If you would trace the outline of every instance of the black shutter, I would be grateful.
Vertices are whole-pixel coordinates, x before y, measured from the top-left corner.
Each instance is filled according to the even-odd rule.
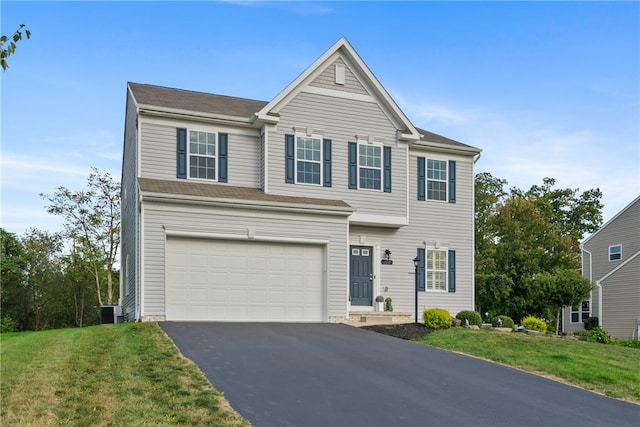
[[[295,139],[294,135],[286,134],[285,137],[285,183],[295,183],[295,158],[294,160],[295,152]]]
[[[449,250],[448,253],[448,292],[456,292],[456,250]]]
[[[417,186],[417,196],[418,200],[425,200],[425,157],[417,157],[417,181],[418,179]]]
[[[385,146],[383,149],[383,178],[384,184],[383,186],[384,192],[392,192],[391,177],[392,177],[391,170],[391,147]]]
[[[329,139],[323,139],[323,187],[332,187],[331,166],[331,145],[332,141]]]
[[[451,160],[449,163],[449,203],[456,203],[456,161]]]
[[[357,165],[357,143],[349,142],[348,145],[348,189],[357,189],[358,182]]]
[[[417,255],[419,260],[418,269],[418,291],[425,291],[425,248],[417,248]]]
[[[218,181],[223,183],[227,182],[228,169],[227,160],[227,147],[228,135],[225,133],[218,133],[218,160],[219,164],[218,171]]]
[[[187,164],[187,132],[186,128],[177,128],[176,144],[177,146],[177,153],[176,157],[177,161],[177,178],[183,179],[187,179],[187,170],[186,172]]]

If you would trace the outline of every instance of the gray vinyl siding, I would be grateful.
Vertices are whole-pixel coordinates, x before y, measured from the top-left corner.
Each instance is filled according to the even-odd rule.
[[[387,249],[392,252],[393,265],[380,265],[377,279],[382,296],[392,298],[394,311],[414,313],[415,289],[415,268],[413,263],[418,247],[433,246],[437,240],[441,247],[456,250],[456,293],[431,291],[419,292],[418,299],[419,317],[423,309],[437,307],[446,309],[454,316],[462,310],[474,310],[473,217],[473,163],[470,157],[450,156],[451,160],[457,160],[457,199],[455,204],[440,202],[417,200],[417,171],[410,170],[410,225],[396,229],[355,226],[350,227],[350,244],[379,245],[380,255]],[[410,165],[416,163],[416,155],[412,153],[410,159]],[[385,286],[389,291],[384,292]],[[420,151],[421,156],[426,154]]]
[[[136,118],[136,107],[130,94],[128,92],[127,97],[125,117],[125,125],[121,187],[121,269],[128,267],[128,272],[124,270],[121,279],[120,297],[125,319],[134,321],[136,304],[136,291],[139,281],[137,237],[138,211],[138,190],[136,182],[137,172],[137,141]],[[128,264],[126,261],[128,256]]]
[[[347,314],[347,222],[345,217],[325,217],[314,215],[289,215],[267,214],[263,212],[234,209],[212,209],[208,207],[198,207],[184,208],[178,205],[153,202],[145,202],[144,207],[145,228],[143,237],[145,249],[144,256],[144,294],[145,316],[165,316],[165,228],[186,227],[206,232],[213,229],[228,234],[247,235],[247,227],[253,227],[257,236],[262,236],[317,239],[330,241],[327,246],[326,297],[326,318],[345,318]]]
[[[583,245],[584,249],[591,253],[591,257],[583,251],[582,268],[583,276],[588,278],[590,273],[594,285],[591,311],[593,316],[597,316],[599,312],[598,290],[595,283],[617,268],[640,250],[640,198],[636,200],[606,224],[597,232],[586,240]],[[625,265],[602,282],[602,318],[600,322],[604,329],[613,336],[619,338],[629,338],[629,324],[637,325],[637,318],[640,314],[640,274],[638,274],[638,257]],[[615,245],[622,245],[622,256],[620,260],[614,261],[609,261],[609,247]]]
[[[141,120],[140,126],[141,138],[141,177],[169,180],[176,179],[176,127],[184,127],[188,129],[224,132],[228,133],[228,185],[244,187],[260,188],[260,147],[258,130],[253,137],[244,133],[235,133],[233,128],[200,125],[196,123],[180,122],[162,124]]]
[[[378,104],[354,100],[307,93],[301,93],[288,104],[280,113],[281,117],[276,132],[269,133],[268,178],[269,193],[296,196],[305,195],[311,197],[345,200],[361,214],[383,215],[405,217],[407,212],[406,191],[406,145],[396,143],[396,129]],[[322,131],[323,138],[332,139],[332,187],[327,187],[310,185],[285,183],[285,134],[294,132],[294,128],[308,128]],[[348,190],[348,142],[356,142],[356,135],[365,135],[382,140],[374,143],[392,147],[392,193],[360,189],[356,190]]]
[[[367,90],[341,58],[335,61],[329,66],[317,77],[310,83],[310,86],[320,87],[330,89],[366,95],[370,95]],[[345,81],[344,85],[338,85],[335,81],[335,64],[337,63],[345,65]]]
[[[638,328],[637,323],[640,316],[640,256],[638,256],[623,267],[614,273],[602,282],[603,315],[602,326],[611,336],[621,339],[638,339]]]

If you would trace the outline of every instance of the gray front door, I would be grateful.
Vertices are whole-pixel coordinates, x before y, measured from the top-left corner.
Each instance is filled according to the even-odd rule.
[[[372,255],[372,247],[362,246],[350,246],[350,294],[352,306],[372,306],[373,301],[372,292],[372,280],[373,276]]]

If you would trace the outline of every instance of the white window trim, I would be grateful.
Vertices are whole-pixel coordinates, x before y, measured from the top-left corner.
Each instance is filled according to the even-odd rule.
[[[424,274],[425,282],[425,292],[442,293],[447,293],[448,291],[449,272],[448,261],[448,248],[431,246],[425,246],[425,264],[424,266],[425,270]],[[445,253],[445,267],[444,271],[445,275],[445,284],[444,289],[431,289],[427,286],[429,285],[428,278],[428,259],[429,251],[441,251]],[[440,270],[434,270],[437,271],[442,271]]]
[[[448,159],[441,158],[435,157],[429,157],[425,159],[425,201],[437,202],[444,203],[448,203],[449,197],[449,167],[449,163]],[[437,179],[428,179],[428,173],[429,169],[428,166],[429,160],[436,161],[445,162],[445,168],[446,178],[443,180]],[[445,182],[445,198],[442,200],[437,199],[429,198],[429,194],[428,185],[429,181],[441,182]]]
[[[569,309],[569,316],[570,324],[582,324],[585,322],[581,320],[582,318],[583,311],[582,310],[582,304],[584,301],[579,304],[579,309],[577,310],[579,322],[574,322],[572,319],[574,311],[572,305]],[[592,302],[591,298],[587,300],[584,300],[589,302],[589,306],[588,317],[591,317]]]
[[[301,133],[296,133],[294,136],[294,180],[295,184],[314,186],[314,187],[323,186],[323,178],[324,180],[323,171],[324,154],[323,139],[324,139],[322,135]],[[320,145],[319,149],[320,153],[320,159],[318,162],[311,160],[300,160],[298,157],[298,138],[306,138],[317,139],[320,141]],[[320,167],[320,180],[318,184],[298,181],[298,162],[300,161],[312,163],[318,163]]]
[[[357,172],[358,190],[363,190],[377,192],[383,192],[384,186],[384,148],[382,144],[371,143],[367,142],[357,142]],[[371,146],[380,148],[380,166],[379,168],[364,166],[360,165],[360,146]],[[360,168],[372,169],[376,169],[380,171],[380,189],[371,188],[367,188],[362,186],[360,180]]]
[[[611,262],[615,262],[622,261],[622,245],[620,244],[616,244],[614,245],[610,245],[608,248],[608,261]],[[616,259],[611,259],[612,254],[611,249],[616,247],[618,247],[620,248],[619,255],[620,253],[620,258]]]
[[[211,130],[207,130],[194,128],[187,128],[187,166],[186,164],[187,171],[187,179],[198,181],[209,182],[217,182],[219,174],[219,161],[218,157],[219,153],[219,132]],[[191,177],[191,173],[190,159],[192,155],[190,151],[190,138],[191,132],[202,132],[216,135],[215,136],[215,150],[216,154],[214,156],[197,154],[192,154],[197,157],[212,158],[214,159],[214,178],[212,179],[195,177]]]

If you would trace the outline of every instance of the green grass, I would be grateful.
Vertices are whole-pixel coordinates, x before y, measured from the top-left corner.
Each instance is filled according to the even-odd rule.
[[[432,332],[419,342],[425,344],[490,360],[534,373],[546,376],[615,398],[640,403],[640,350],[633,348],[557,338],[549,336],[537,336],[520,333],[506,333],[487,330],[474,330],[463,328],[453,328]]]
[[[0,425],[5,426],[111,426],[135,425],[139,426],[190,425],[242,426],[250,424],[231,409],[221,393],[214,390],[196,366],[180,354],[172,343],[155,323],[129,323],[82,328],[7,334],[0,335],[0,366],[1,396]]]

